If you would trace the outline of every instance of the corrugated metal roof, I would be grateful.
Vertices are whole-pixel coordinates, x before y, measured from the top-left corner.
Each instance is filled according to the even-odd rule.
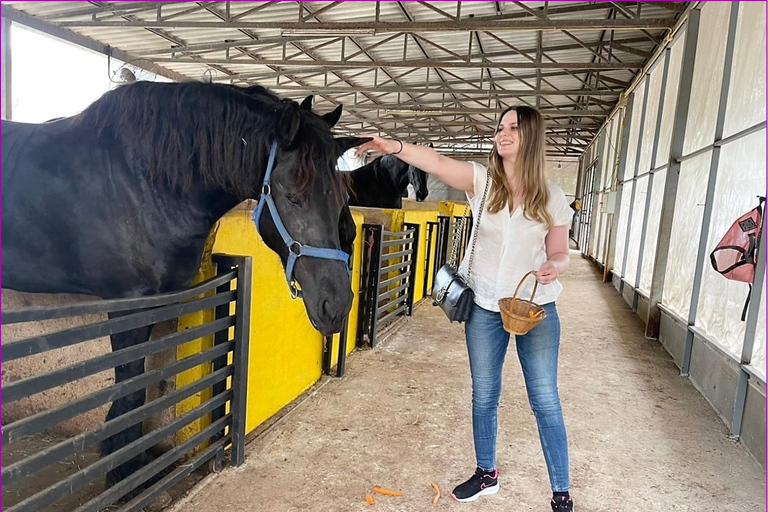
[[[539,106],[550,123],[552,150],[562,155],[579,155],[583,149],[583,137],[595,133],[624,90],[665,37],[690,2],[152,2],[3,2],[3,16],[64,38],[74,39],[73,34],[90,38],[92,48],[117,48],[131,65],[148,68],[164,76],[200,80],[209,75],[213,80],[244,84],[261,83],[282,96],[297,99],[314,93],[319,111],[343,102],[346,112],[339,128],[373,129],[389,135],[423,140],[490,135],[499,110],[516,103]]]

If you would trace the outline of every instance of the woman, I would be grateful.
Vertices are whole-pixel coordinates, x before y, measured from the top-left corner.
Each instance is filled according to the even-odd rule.
[[[368,150],[391,154],[435,176],[450,186],[466,192],[476,219],[487,180],[491,180],[477,237],[469,283],[475,294],[475,303],[465,328],[473,390],[472,416],[477,468],[473,476],[453,490],[453,497],[460,502],[474,501],[480,496],[499,492],[499,478],[496,463],[497,414],[502,382],[502,369],[510,337],[503,327],[498,304],[499,299],[512,296],[516,285],[526,273],[532,270],[539,284],[535,299],[546,311],[546,319],[527,334],[516,336],[517,353],[523,372],[529,401],[535,415],[553,494],[551,505],[553,511],[573,511],[573,504],[569,494],[569,469],[567,441],[557,386],[557,366],[560,335],[560,326],[555,301],[563,288],[557,280],[569,267],[568,232],[573,213],[561,189],[545,181],[545,141],[544,124],[540,113],[531,107],[511,107],[502,113],[496,131],[487,169],[478,163],[459,161],[439,154],[430,148],[377,137],[358,148],[358,153]],[[521,296],[531,296],[533,278],[521,288]],[[467,276],[468,251],[460,270]]]

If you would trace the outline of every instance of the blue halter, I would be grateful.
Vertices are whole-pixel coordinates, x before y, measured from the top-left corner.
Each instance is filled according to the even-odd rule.
[[[265,205],[269,208],[273,221],[279,232],[289,252],[286,267],[286,279],[293,298],[302,297],[302,292],[296,287],[293,275],[295,265],[298,258],[303,256],[342,261],[345,265],[350,276],[351,272],[349,265],[349,255],[341,250],[324,248],[319,248],[303,245],[290,236],[280,216],[272,197],[270,183],[278,148],[276,139],[272,143],[267,168],[264,179],[260,199],[252,217],[257,230],[261,235],[259,225]]]

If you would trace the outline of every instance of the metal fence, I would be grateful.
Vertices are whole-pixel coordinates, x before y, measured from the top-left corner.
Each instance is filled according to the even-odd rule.
[[[377,333],[381,327],[403,314],[412,315],[419,231],[419,224],[405,223],[403,232],[392,232],[385,230],[382,225],[370,224],[363,224],[364,252],[362,266],[360,301],[358,320],[357,344],[362,345],[367,341],[371,347],[375,346]]]
[[[89,493],[75,512],[96,512],[115,505],[122,511],[138,511],[206,463],[214,470],[220,469],[226,447],[231,446],[231,464],[240,465],[244,459],[246,380],[250,304],[251,260],[247,257],[216,257],[219,272],[215,277],[186,290],[148,297],[100,301],[53,307],[37,307],[2,311],[2,324],[30,322],[92,314],[116,313],[109,320],[18,340],[2,345],[2,362],[19,360],[64,347],[77,346],[88,341],[169,320],[192,313],[215,308],[216,320],[208,323],[3,385],[2,400],[5,405],[128,363],[142,361],[146,357],[206,336],[214,335],[213,347],[71,400],[59,406],[38,412],[3,426],[2,435],[3,457],[15,443],[43,434],[65,421],[121,398],[140,393],[185,371],[208,364],[211,371],[203,377],[105,422],[97,427],[51,445],[2,466],[3,510],[9,512],[37,512],[104,478],[105,474],[141,455],[194,422],[201,428],[122,480],[94,495]],[[73,473],[41,489],[35,475],[87,451],[91,452],[101,442],[153,417],[191,397],[200,397],[202,403],[167,422]]]

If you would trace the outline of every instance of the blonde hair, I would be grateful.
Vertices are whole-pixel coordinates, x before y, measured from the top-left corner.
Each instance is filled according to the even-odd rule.
[[[516,111],[520,142],[520,147],[516,161],[516,170],[523,188],[523,198],[522,202],[523,212],[526,218],[543,223],[549,228],[554,224],[547,208],[549,196],[545,175],[545,129],[543,119],[539,111],[527,106],[507,108],[499,117],[497,128],[506,113],[512,110]],[[503,158],[498,154],[495,142],[489,156],[489,170],[492,181],[489,193],[487,210],[491,213],[497,213],[506,206],[511,210],[515,192],[508,180],[503,165]]]

